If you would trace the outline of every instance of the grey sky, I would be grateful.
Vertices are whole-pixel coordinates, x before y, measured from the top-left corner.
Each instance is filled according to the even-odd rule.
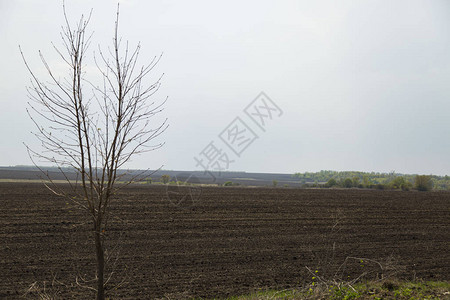
[[[120,33],[132,44],[142,41],[142,62],[164,51],[163,59],[154,73],[155,78],[165,72],[162,88],[153,99],[169,98],[163,114],[169,118],[170,127],[162,137],[166,144],[163,149],[136,157],[129,166],[133,168],[156,168],[191,170],[196,168],[194,159],[212,140],[235,161],[228,169],[261,172],[278,172],[317,171],[323,169],[438,174],[450,174],[450,1],[440,1],[364,1],[144,1],[121,1]],[[0,62],[2,69],[0,76],[0,165],[31,164],[22,141],[38,148],[38,143],[30,133],[34,128],[25,111],[27,99],[25,87],[29,79],[18,49],[19,43],[34,70],[42,72],[37,53],[40,49],[55,68],[65,74],[50,43],[60,44],[59,29],[63,22],[60,1],[0,0]],[[73,22],[93,8],[91,29],[95,31],[91,51],[96,50],[96,44],[106,45],[111,42],[117,1],[82,1],[66,0],[67,9]],[[237,158],[217,137],[237,115],[251,126],[260,137]],[[266,132],[258,131],[242,111],[263,90],[283,111],[283,115],[268,124]]]

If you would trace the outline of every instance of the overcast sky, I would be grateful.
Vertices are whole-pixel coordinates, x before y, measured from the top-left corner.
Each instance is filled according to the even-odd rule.
[[[185,170],[202,169],[193,158],[199,158],[213,145],[231,160],[227,170],[285,173],[326,170],[350,170],[450,175],[450,2],[423,0],[286,1],[172,1],[166,0],[138,1],[121,1],[120,34],[132,44],[142,43],[142,63],[163,52],[163,58],[155,70],[153,79],[165,73],[161,89],[154,97],[156,101],[169,97],[162,116],[168,118],[170,126],[160,139],[166,143],[162,149],[136,157],[128,166],[132,168],[156,168],[164,164],[164,169]],[[60,45],[59,30],[64,21],[60,1],[0,0],[0,137],[0,166],[31,165],[23,141],[38,150],[39,144],[31,133],[33,126],[25,111],[27,100],[26,86],[30,77],[21,59],[18,46],[20,44],[32,68],[39,74],[42,70],[37,51],[41,50],[52,66],[66,75],[50,42]],[[90,28],[94,33],[90,55],[100,45],[106,48],[111,42],[117,1],[84,1],[66,0],[67,10],[72,21],[93,8]],[[234,149],[229,134],[234,126],[244,128],[247,134],[238,150]],[[255,104],[266,117],[263,127],[256,123],[262,119],[250,113]],[[265,108],[260,99],[254,101],[261,91],[267,95]]]

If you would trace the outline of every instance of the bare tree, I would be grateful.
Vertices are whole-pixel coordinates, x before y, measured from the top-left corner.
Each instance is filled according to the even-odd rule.
[[[166,120],[159,122],[157,126],[150,126],[153,117],[161,111],[165,100],[160,103],[150,102],[149,98],[159,89],[162,75],[154,83],[146,85],[144,81],[158,63],[161,56],[155,58],[148,64],[138,68],[138,59],[141,49],[140,44],[130,50],[128,43],[121,45],[121,40],[118,36],[119,22],[119,6],[114,27],[113,45],[106,54],[99,48],[99,53],[93,60],[102,83],[97,84],[87,78],[87,68],[86,58],[92,35],[86,31],[93,11],[86,17],[82,16],[75,27],[71,26],[63,3],[65,23],[62,27],[61,36],[63,43],[63,49],[54,48],[68,69],[70,76],[61,78],[59,74],[55,74],[40,51],[39,55],[48,75],[48,81],[41,80],[31,68],[20,49],[23,60],[31,76],[31,84],[28,89],[30,99],[28,113],[38,130],[34,133],[44,148],[38,151],[27,147],[31,157],[36,166],[44,160],[58,167],[70,186],[69,191],[57,184],[47,174],[46,185],[55,194],[68,198],[85,210],[91,219],[97,264],[96,271],[96,287],[97,299],[105,299],[105,235],[110,217],[109,208],[114,195],[119,188],[136,180],[144,173],[130,174],[120,171],[134,155],[160,148],[162,144],[149,145],[151,141],[160,135],[167,127]],[[73,171],[77,172],[77,180],[70,180],[69,173]]]

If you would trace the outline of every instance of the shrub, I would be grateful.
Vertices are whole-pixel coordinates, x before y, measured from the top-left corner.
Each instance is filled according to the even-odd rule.
[[[278,181],[277,180],[273,180],[272,182],[274,187],[276,187],[278,185]]]
[[[399,176],[392,180],[389,184],[390,188],[396,189],[400,189],[405,183],[405,179],[401,176]]]
[[[353,179],[347,178],[343,181],[343,187],[347,188],[351,188],[353,185],[353,181],[351,180]]]
[[[230,181],[228,181],[224,183],[224,186],[231,186],[234,184]]]
[[[357,187],[360,185],[360,178],[358,177],[353,177],[352,180],[352,186]]]
[[[370,180],[368,175],[366,173],[363,177],[363,186],[367,188],[372,188],[373,183]]]
[[[160,181],[164,183],[165,184],[167,184],[170,180],[170,176],[168,175],[162,175]]]
[[[409,191],[412,187],[412,183],[408,181],[406,181],[399,187],[404,191]]]
[[[432,190],[433,184],[431,176],[423,175],[417,175],[415,178],[415,188],[420,191],[428,191]]]
[[[329,179],[326,185],[328,187],[332,187],[337,185],[337,181],[333,178]]]

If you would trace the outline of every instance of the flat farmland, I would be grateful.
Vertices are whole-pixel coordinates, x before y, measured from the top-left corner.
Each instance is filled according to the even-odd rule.
[[[405,192],[395,191],[269,188],[205,187],[177,191],[172,187],[159,186],[134,185],[121,190],[111,208],[110,228],[106,233],[111,256],[110,265],[115,267],[110,285],[121,284],[107,293],[114,298],[150,299],[155,298],[224,297],[248,293],[261,288],[289,288],[298,287],[311,282],[310,269],[324,278],[352,279],[366,273],[377,278],[392,275],[399,279],[450,280],[450,192]],[[94,246],[90,238],[90,224],[83,212],[67,201],[54,195],[39,183],[0,183],[0,298],[18,299],[34,283],[41,285],[46,281],[47,292],[57,294],[63,298],[92,298],[93,291],[77,286],[76,279],[84,286],[95,270]],[[189,192],[194,194],[193,198],[181,198]]]

